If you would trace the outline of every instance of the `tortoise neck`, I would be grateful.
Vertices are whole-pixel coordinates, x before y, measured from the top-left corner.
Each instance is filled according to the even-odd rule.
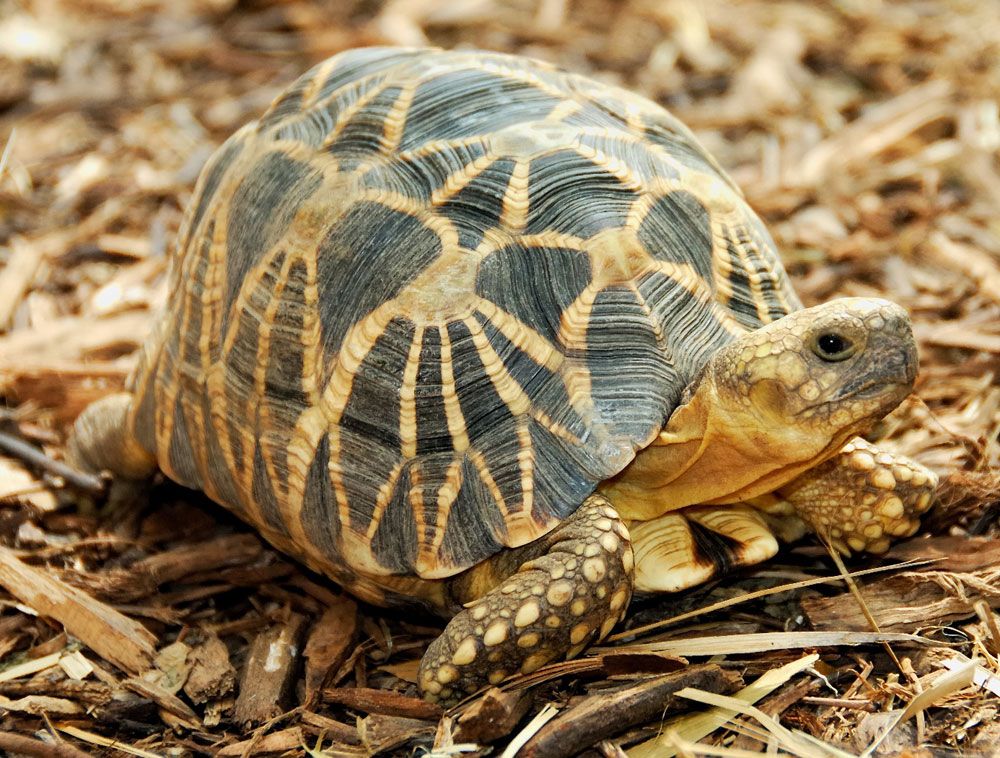
[[[818,447],[810,439],[790,440],[787,436],[775,437],[760,429],[760,421],[740,407],[724,400],[710,371],[705,373],[688,401],[677,409],[661,432],[622,473],[600,485],[600,491],[611,500],[624,519],[648,520],[689,505],[735,503],[773,491],[836,452],[845,440],[838,438]]]

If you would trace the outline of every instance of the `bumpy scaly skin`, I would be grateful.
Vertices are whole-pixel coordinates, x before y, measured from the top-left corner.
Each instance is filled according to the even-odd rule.
[[[516,573],[453,618],[441,636],[430,645],[420,664],[419,684],[426,699],[448,703],[519,672],[528,673],[557,658],[574,656],[590,645],[606,637],[625,614],[631,597],[634,562],[628,530],[607,499],[593,494],[573,516],[546,537],[548,552],[522,565]]]
[[[829,539],[833,545],[846,554],[863,551],[881,554],[888,549],[891,538],[911,536],[919,527],[919,516],[930,507],[939,480],[935,473],[909,458],[882,450],[860,438],[855,438],[846,445],[838,455],[800,476],[777,492],[779,512],[783,501],[818,534]],[[766,508],[774,514],[776,507]]]

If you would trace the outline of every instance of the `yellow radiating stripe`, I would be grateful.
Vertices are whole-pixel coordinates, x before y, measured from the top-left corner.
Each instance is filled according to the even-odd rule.
[[[458,171],[449,175],[441,186],[431,194],[430,204],[435,207],[440,206],[462,190],[484,171],[492,165],[496,159],[494,155],[488,153],[468,164]]]
[[[341,63],[341,56],[337,55],[327,59],[322,62],[314,69],[314,73],[307,86],[302,89],[300,112],[306,112],[314,106],[316,98],[321,91],[324,84]],[[271,107],[281,98],[280,94]]]
[[[447,424],[455,452],[462,453],[469,449],[470,443],[464,418],[456,390],[450,338],[446,327],[438,327],[441,340],[440,355],[442,383],[441,389]]]
[[[306,281],[303,291],[304,306],[303,321],[303,328],[300,338],[303,351],[303,387],[308,398],[307,407],[311,408],[318,406],[320,398],[318,383],[321,369],[321,330],[319,318],[318,261],[312,250],[305,250],[297,257],[306,267]]]
[[[423,328],[418,328],[415,332],[403,373],[402,384],[399,391],[400,403],[399,431],[402,455],[407,459],[416,457],[418,432],[417,425],[415,397],[423,334]]]
[[[320,150],[326,151],[335,144],[345,126],[352,117],[369,105],[372,101],[389,88],[391,81],[387,79],[359,97],[356,101],[338,112],[335,122],[320,146]],[[323,104],[327,104],[336,93],[331,93],[330,98],[324,98]],[[364,80],[351,83],[357,88]]]
[[[342,524],[346,527],[350,524],[349,514],[350,510],[340,459],[340,447],[341,439],[339,425],[348,400],[353,390],[353,381],[362,363],[396,314],[392,301],[381,306],[350,328],[345,336],[331,376],[322,394],[321,407],[328,423],[330,443],[330,466],[332,482]]]
[[[251,314],[248,304],[267,273],[271,271],[274,260],[282,251],[282,240],[279,240],[246,275],[241,283],[240,290],[229,310],[229,321],[226,333],[222,335],[222,347],[219,361],[213,365],[207,379],[207,385],[212,401],[212,417],[220,448],[229,467],[234,481],[239,485],[240,493],[248,507],[256,509],[257,505],[253,500],[251,487],[254,446],[255,442],[253,425],[248,407],[230,408],[230,397],[226,390],[229,382],[227,375],[227,361],[236,346],[236,338],[244,318],[258,318],[258,336],[263,332],[269,334],[271,326],[265,314]],[[233,453],[232,437],[233,427],[242,439],[243,460],[237,461]],[[259,345],[255,373],[261,370],[261,363],[266,368],[266,363],[259,360]],[[279,300],[272,297],[269,301],[269,309]],[[288,263],[287,256],[282,268]],[[246,401],[254,402],[250,396]]]
[[[511,343],[531,357],[533,361],[553,372],[558,372],[564,363],[564,355],[544,337],[511,314],[501,308],[491,301],[477,296],[475,300],[475,308],[494,325]]]
[[[366,532],[366,536],[369,542],[374,538],[397,484],[404,465],[404,461],[399,461],[395,465],[386,480],[380,487],[377,496],[371,519]]]
[[[748,253],[741,241],[733,234],[733,229],[726,220],[719,219],[720,235],[732,243],[732,249],[735,253],[749,282],[751,291],[750,295],[758,317],[762,323],[769,323],[771,320],[763,293],[762,279],[759,273],[751,263]],[[733,219],[729,219],[730,224]]]
[[[483,366],[497,393],[515,417],[528,415],[554,435],[572,442],[579,444],[580,440],[562,425],[555,422],[543,411],[533,405],[531,399],[507,370],[501,358],[493,348],[478,321],[472,317],[462,320],[469,330]]]
[[[594,302],[601,288],[591,282],[563,312],[560,317],[559,341],[563,348],[564,353],[571,351],[585,354],[588,347],[587,331]],[[563,374],[570,403],[582,417],[587,418],[593,413],[591,378],[585,361],[578,359],[574,359],[567,361]]]
[[[176,351],[172,357],[168,349],[162,353],[166,359],[158,368],[154,383],[155,405],[156,446],[160,465],[168,475],[177,478],[169,459],[170,444],[174,431],[174,422],[177,399],[180,389],[181,374],[184,357],[184,336],[189,332],[191,315],[194,304],[193,289],[195,278],[191,269],[196,266],[198,255],[188,255],[183,262],[185,269],[179,279],[182,296],[179,300],[175,294],[170,303],[175,306],[167,311],[172,326],[165,332],[176,339]]]
[[[519,157],[515,162],[503,199],[500,226],[510,232],[521,232],[526,225],[529,208],[529,196],[528,192],[529,182],[530,161]]]
[[[583,108],[582,104],[577,101],[569,99],[564,99],[559,102],[545,118],[544,121],[554,123],[560,123],[566,118],[579,112]],[[565,93],[563,97],[569,97]]]
[[[654,315],[645,298],[642,294],[635,280],[630,280],[626,285],[634,294],[639,305],[646,317],[653,331],[654,336],[658,346],[663,354],[669,355],[669,350],[664,333],[663,334],[662,326]]]
[[[626,188],[639,193],[645,189],[645,183],[634,173],[630,167],[621,160],[587,144],[577,144],[572,148],[578,155],[614,177]]]
[[[264,463],[273,486],[278,480],[275,471],[271,445],[265,443],[266,431],[274,429],[271,419],[271,404],[266,396],[266,377],[270,362],[271,339],[275,318],[283,303],[283,299],[294,258],[290,255],[286,254],[268,303],[258,327],[257,349],[254,366],[252,391],[249,399],[250,403],[256,403],[259,420],[256,425],[259,433],[262,433],[260,441]],[[252,496],[252,477],[253,459],[252,454],[248,457],[247,479],[245,485],[250,509],[254,518],[258,521],[263,521],[263,515],[259,504]],[[243,417],[248,420],[253,417],[253,409],[248,407],[243,409]]]
[[[485,72],[498,75],[503,78],[529,85],[557,100],[565,100],[572,96],[568,93],[551,84],[528,70],[515,68],[505,65],[497,60],[478,60],[475,67]],[[550,73],[557,75],[558,73],[555,69],[551,69]]]
[[[522,494],[521,512],[527,515],[532,514],[534,506],[534,450],[527,421],[524,417],[518,421],[517,430],[519,449],[517,457],[520,473],[520,482]],[[538,531],[536,526],[532,531]]]
[[[417,82],[410,82],[404,86],[383,121],[383,134],[381,142],[381,152],[385,155],[392,155],[396,150],[402,139],[407,117],[417,86]]]
[[[216,223],[216,230],[209,248],[204,287],[201,294],[201,332],[199,336],[198,351],[203,392],[208,392],[207,378],[212,370],[211,348],[217,337],[220,316],[219,295],[224,279],[227,230],[219,230]],[[197,428],[199,468],[203,489],[209,497],[218,502],[222,502],[221,494],[215,486],[208,468],[219,463],[208,460],[208,434],[216,434],[211,417],[211,396],[195,404],[195,427]],[[209,417],[205,418],[204,409],[206,403],[209,407]]]
[[[461,456],[454,458],[446,471],[444,482],[437,492],[437,507],[435,516],[434,531],[429,541],[426,537],[420,541],[420,553],[417,563],[418,571],[422,572],[430,570],[439,564],[443,542],[448,526],[448,518],[461,487],[462,482],[461,473]]]

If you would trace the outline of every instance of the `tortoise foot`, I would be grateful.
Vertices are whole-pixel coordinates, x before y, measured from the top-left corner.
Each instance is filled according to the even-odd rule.
[[[904,456],[882,450],[857,437],[848,443],[838,455],[815,469],[807,472],[779,491],[780,496],[791,504],[802,518],[843,553],[860,552],[880,553],[887,551],[891,539],[911,536],[919,527],[919,516],[930,508],[938,482],[938,476],[926,467]]]
[[[494,685],[516,673],[531,673],[552,660],[575,656],[591,644],[604,638],[625,614],[632,591],[633,556],[628,530],[606,498],[593,494],[572,517],[546,537],[548,552],[521,565],[519,570],[453,618],[441,636],[430,645],[420,665],[419,682],[423,696],[429,700],[450,704],[490,683]]]

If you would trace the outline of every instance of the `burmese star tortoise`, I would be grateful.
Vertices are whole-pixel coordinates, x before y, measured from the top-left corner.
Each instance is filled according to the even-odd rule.
[[[444,702],[558,658],[577,655],[622,620],[633,592],[675,591],[774,555],[778,541],[812,529],[843,551],[885,551],[891,537],[913,534],[937,484],[933,472],[858,438],[910,393],[918,364],[909,320],[902,308],[881,299],[846,298],[803,310],[765,229],[732,182],[686,128],[660,106],[626,91],[525,58],[481,52],[372,48],[345,52],[315,67],[282,93],[261,119],[240,129],[211,158],[197,183],[172,260],[169,303],[125,393],[95,402],[77,421],[68,454],[81,465],[140,480],[159,468],[178,483],[200,489],[258,529],[273,544],[373,604],[422,604],[452,619],[424,656],[418,681],[424,696]]]

